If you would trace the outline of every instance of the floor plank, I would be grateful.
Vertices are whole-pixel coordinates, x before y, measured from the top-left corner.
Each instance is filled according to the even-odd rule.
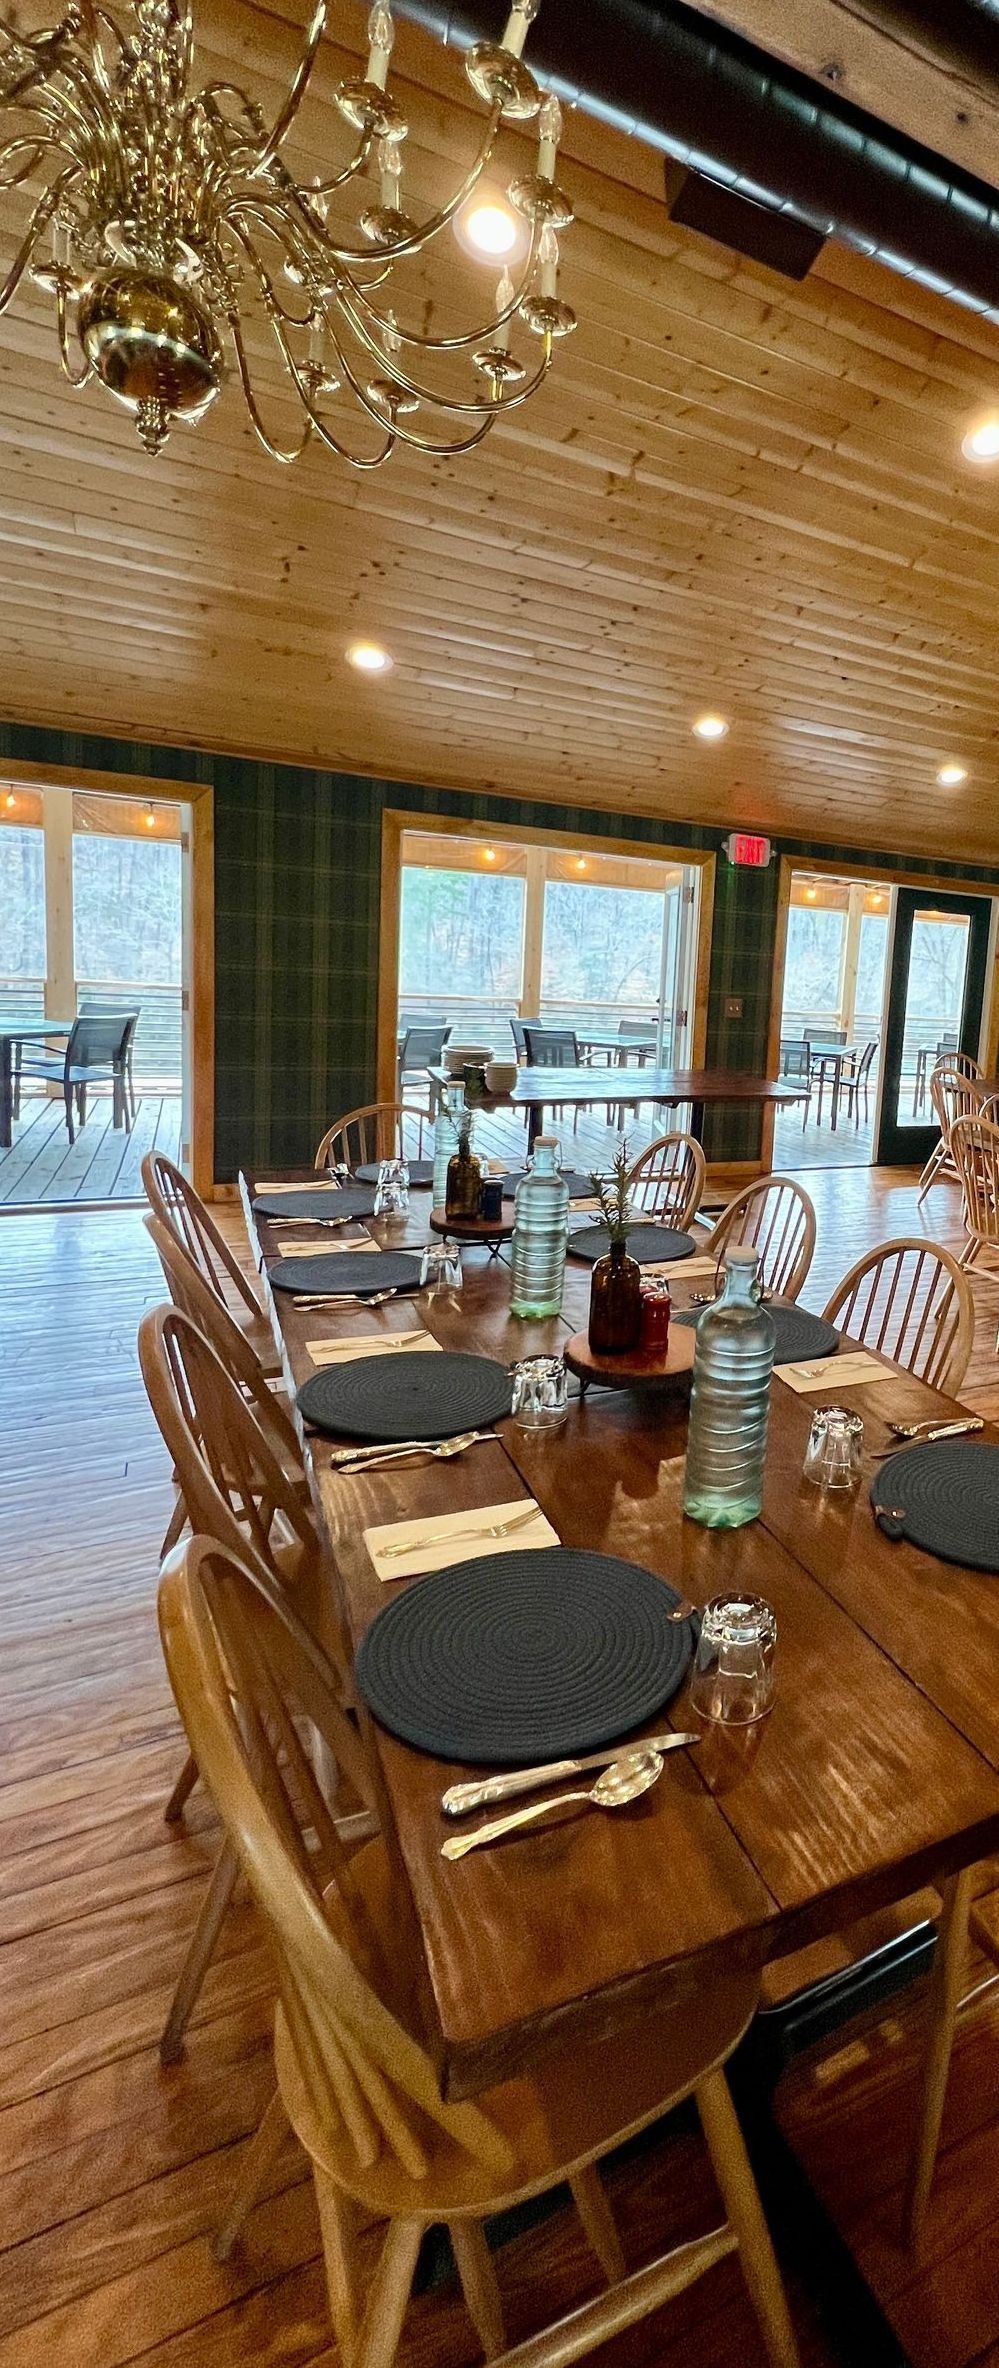
[[[91,1091],[85,1127],[77,1129],[74,1145],[69,1144],[62,1100],[25,1092],[19,1119],[14,1123],[12,1147],[0,1151],[0,1209],[31,1205],[138,1201],[143,1193],[139,1169],[143,1155],[155,1146],[175,1161],[180,1155],[181,1095],[152,1089],[138,1092],[136,1116],[131,1132],[113,1127],[110,1095]]]

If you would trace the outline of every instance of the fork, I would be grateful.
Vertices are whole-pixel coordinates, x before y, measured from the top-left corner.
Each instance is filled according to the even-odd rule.
[[[493,1432],[473,1432],[442,1441],[421,1441],[399,1442],[355,1449],[334,1449],[331,1453],[331,1465],[334,1470],[363,1470],[398,1458],[421,1454],[442,1461],[465,1451],[472,1444],[497,1437]]]
[[[354,1302],[369,1307],[377,1306],[398,1295],[394,1289],[372,1294],[353,1292],[330,1293],[307,1295],[294,1294],[295,1305],[301,1309],[321,1308]]]
[[[930,1432],[946,1434],[946,1430],[940,1423],[937,1417],[914,1423],[886,1422],[886,1428],[896,1439],[909,1440]],[[972,1432],[984,1428],[984,1418],[970,1417],[954,1425],[954,1431]]]
[[[498,1523],[469,1527],[448,1533],[431,1535],[381,1548],[376,1556],[376,1560],[391,1559],[431,1549],[439,1545],[448,1547],[459,1542],[492,1538],[501,1539],[525,1529],[544,1516],[536,1503],[524,1512]]]

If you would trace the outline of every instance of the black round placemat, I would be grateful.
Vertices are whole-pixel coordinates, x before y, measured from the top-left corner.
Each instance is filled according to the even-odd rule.
[[[651,1572],[612,1557],[584,1550],[554,1548],[493,1554],[422,1577],[380,1612],[362,1641],[356,1660],[357,1687],[380,1722],[403,1739],[444,1759],[501,1764],[538,1762],[591,1750],[630,1734],[671,1698],[683,1680],[692,1652],[691,1624],[668,1617],[679,1595]]]
[[[318,1253],[313,1257],[293,1257],[268,1266],[268,1279],[274,1288],[300,1294],[373,1294],[382,1290],[419,1287],[420,1261],[413,1256],[395,1252],[364,1252]]]
[[[765,1302],[766,1312],[772,1317],[776,1329],[775,1364],[795,1363],[811,1357],[822,1358],[836,1353],[840,1344],[839,1334],[831,1323],[795,1305],[774,1299]],[[694,1326],[704,1310],[696,1307],[679,1313],[672,1319],[679,1325]]]
[[[336,1190],[305,1187],[300,1191],[269,1195],[265,1188],[253,1200],[253,1210],[256,1215],[267,1218],[330,1222],[368,1217],[374,1213],[374,1195],[371,1189],[347,1187]]]
[[[915,1444],[883,1461],[870,1487],[871,1503],[876,1508],[896,1510],[905,1517],[890,1531],[944,1560],[999,1575],[999,1447],[967,1438]]]
[[[682,1259],[694,1253],[696,1244],[689,1234],[650,1222],[638,1222],[629,1228],[627,1238],[627,1254],[640,1264]],[[568,1254],[592,1264],[607,1252],[609,1244],[608,1230],[599,1222],[569,1235]]]
[[[415,1159],[406,1160],[411,1187],[419,1189],[431,1185],[433,1177],[434,1160]],[[378,1184],[380,1162],[362,1164],[353,1171],[358,1183]]]
[[[579,1171],[560,1171],[561,1179],[569,1188],[570,1201],[593,1197],[593,1188],[591,1178]],[[527,1171],[522,1169],[503,1176],[503,1198],[509,1200],[513,1200],[518,1185]]]
[[[304,1419],[317,1428],[346,1437],[373,1442],[446,1438],[485,1426],[510,1413],[513,1389],[507,1368],[493,1360],[468,1354],[402,1352],[390,1358],[371,1356],[355,1359],[340,1367],[323,1368],[309,1377],[297,1394],[297,1406]]]

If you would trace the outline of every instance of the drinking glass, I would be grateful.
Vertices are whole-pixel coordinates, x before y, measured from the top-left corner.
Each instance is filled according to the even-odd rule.
[[[513,1392],[512,1417],[523,1429],[556,1428],[566,1421],[568,1409],[566,1368],[562,1356],[536,1355],[520,1360],[512,1369]]]
[[[458,1243],[445,1239],[428,1241],[422,1253],[420,1273],[420,1289],[427,1292],[428,1296],[453,1296],[462,1290],[463,1278],[460,1248]]]
[[[374,1212],[376,1216],[402,1215],[408,1212],[410,1204],[409,1195],[410,1176],[406,1160],[393,1158],[380,1162],[375,1193]]]
[[[854,1486],[860,1471],[864,1426],[860,1416],[841,1407],[825,1406],[814,1409],[803,1467],[803,1478],[824,1490],[848,1490]]]
[[[703,1610],[690,1693],[691,1706],[703,1719],[729,1725],[754,1723],[771,1709],[775,1694],[776,1617],[772,1608],[764,1599],[746,1595],[714,1597]]]

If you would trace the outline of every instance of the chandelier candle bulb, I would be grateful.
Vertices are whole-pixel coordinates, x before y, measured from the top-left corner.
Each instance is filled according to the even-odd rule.
[[[372,9],[368,22],[368,34],[370,46],[366,75],[367,81],[382,91],[386,90],[389,62],[394,41],[394,25],[389,11],[383,6],[378,5]]]
[[[557,149],[562,130],[562,114],[558,99],[550,93],[543,103],[539,116],[539,143],[537,169],[539,178],[551,181],[555,178]]]
[[[555,298],[557,294],[557,283],[559,252],[557,236],[550,226],[545,227],[539,245],[540,277],[540,293],[543,298]]]
[[[501,47],[515,58],[521,59],[529,26],[537,12],[538,0],[517,0],[517,4],[511,10],[502,39]]]
[[[513,282],[508,271],[504,270],[496,288],[496,299],[497,313],[502,315],[513,303],[515,291]],[[504,353],[509,351],[511,321],[509,314],[506,318],[500,319],[496,334],[495,344],[498,350]]]
[[[379,143],[378,152],[380,179],[380,195],[382,205],[390,209],[397,209],[399,204],[402,163],[400,144],[383,138]]]

